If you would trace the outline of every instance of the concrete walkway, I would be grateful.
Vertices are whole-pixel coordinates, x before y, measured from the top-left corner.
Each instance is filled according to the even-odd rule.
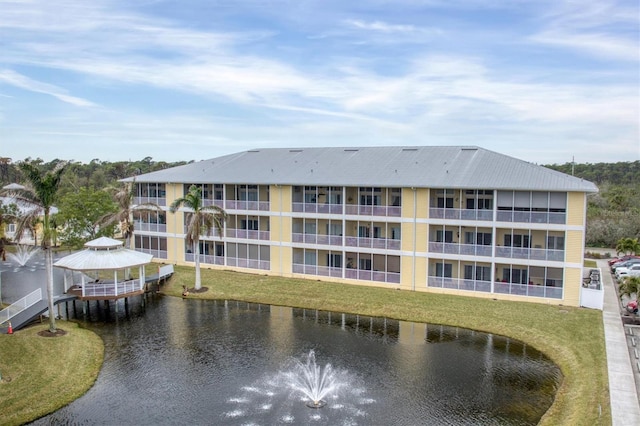
[[[616,289],[606,260],[599,260],[598,265],[602,271],[602,278],[604,286],[604,303],[603,316],[609,383],[612,418],[612,425],[640,425],[640,406],[634,378],[634,372],[630,357],[627,340],[621,318],[621,304],[618,298]]]

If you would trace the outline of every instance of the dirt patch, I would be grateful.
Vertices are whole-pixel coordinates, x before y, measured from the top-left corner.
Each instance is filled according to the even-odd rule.
[[[189,292],[192,293],[204,293],[208,291],[209,290],[208,287],[201,287],[201,288],[197,290],[194,288],[189,289]]]
[[[56,329],[55,333],[50,331],[51,330],[43,330],[37,333],[39,336],[44,337],[61,337],[67,334],[68,333],[64,330],[60,329]]]

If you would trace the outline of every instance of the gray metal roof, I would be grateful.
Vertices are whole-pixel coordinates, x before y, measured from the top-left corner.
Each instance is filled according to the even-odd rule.
[[[123,248],[123,242],[105,237],[101,237],[85,244],[86,249],[67,256],[55,262],[54,266],[67,269],[81,271],[110,270],[119,270],[131,267],[145,265],[151,262],[153,255]]]
[[[475,146],[408,146],[404,147],[302,148],[274,148],[250,150],[146,174],[135,177],[136,182],[175,183],[270,184],[293,185],[411,187],[442,188],[473,188],[559,191],[598,192],[596,185],[588,181]]]

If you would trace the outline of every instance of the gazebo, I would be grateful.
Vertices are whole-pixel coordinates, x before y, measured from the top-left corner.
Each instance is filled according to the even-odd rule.
[[[101,237],[85,244],[85,249],[55,261],[54,266],[73,271],[81,271],[81,283],[75,283],[69,288],[68,293],[74,295],[79,299],[84,301],[95,300],[116,300],[142,294],[145,290],[145,270],[144,266],[150,263],[153,257],[152,255],[124,248],[122,242],[108,237]],[[139,267],[139,278],[135,279],[128,276],[130,269]],[[104,271],[113,271],[113,278],[104,279]],[[97,279],[90,279],[91,272],[95,275]]]

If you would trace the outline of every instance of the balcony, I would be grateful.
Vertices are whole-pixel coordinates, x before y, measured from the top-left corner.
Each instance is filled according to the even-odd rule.
[[[154,249],[146,248],[142,248],[136,247],[136,250],[145,253],[153,255],[156,258],[163,259],[168,259],[167,250]]]
[[[338,235],[315,234],[303,233],[292,233],[292,242],[296,243],[315,244],[325,245],[342,246],[342,241],[343,237]]]
[[[502,222],[536,223],[545,224],[566,224],[566,212],[536,212],[522,211],[498,210],[496,220]]]
[[[341,204],[308,203],[294,202],[293,201],[292,206],[293,212],[316,213],[325,214],[343,214],[343,205]]]
[[[489,257],[492,256],[492,246],[486,245],[464,244],[438,242],[429,242],[429,252],[434,253],[442,253],[463,255],[476,256],[485,256]]]
[[[561,299],[562,297],[562,284],[558,283],[559,287],[525,284],[496,282],[494,286],[494,293],[517,295],[548,298]]]
[[[354,237],[346,236],[345,239],[345,245],[351,247],[374,248],[381,249],[396,250],[400,250],[400,239],[374,238]]]
[[[463,279],[447,277],[429,276],[428,279],[428,287],[446,288],[449,289],[483,292],[491,292],[491,282],[487,281]]]
[[[260,240],[270,240],[270,231],[249,230],[241,229],[227,229],[225,233],[226,237],[231,238],[245,239]]]
[[[202,263],[218,265],[224,265],[224,257],[220,256],[216,256],[210,255],[200,254],[200,262]],[[191,262],[195,262],[195,254],[191,253],[185,253],[185,261]]]
[[[360,205],[346,204],[345,207],[345,214],[350,215],[384,216],[385,217],[401,217],[401,207],[399,206],[366,205]]]
[[[451,219],[477,221],[493,221],[493,210],[462,209],[452,208],[430,208],[429,211],[430,218],[437,219]]]
[[[342,277],[342,267],[336,267],[322,266],[312,265],[298,264],[294,263],[292,269],[294,274],[295,273],[310,275],[325,276],[329,277],[340,278]]]
[[[354,269],[347,268],[345,271],[345,278],[367,281],[372,281],[389,283],[400,284],[400,272],[395,272],[377,271],[358,269]]]
[[[231,266],[244,268],[266,270],[270,270],[270,261],[266,260],[262,260],[241,258],[231,257],[227,257],[227,266]]]
[[[133,200],[133,204],[136,205],[147,204],[149,203],[156,204],[159,206],[166,206],[166,198],[164,197],[148,197],[136,196]]]
[[[151,223],[135,221],[134,224],[134,231],[151,232],[159,232],[166,233],[166,224]]]
[[[555,261],[564,261],[564,250],[550,250],[538,248],[530,249],[531,248],[511,247],[496,247],[496,257],[500,257],[520,259],[542,260]]]
[[[270,211],[270,201],[253,201],[231,200],[226,200],[224,203],[224,208],[227,210],[234,210],[257,211]]]

